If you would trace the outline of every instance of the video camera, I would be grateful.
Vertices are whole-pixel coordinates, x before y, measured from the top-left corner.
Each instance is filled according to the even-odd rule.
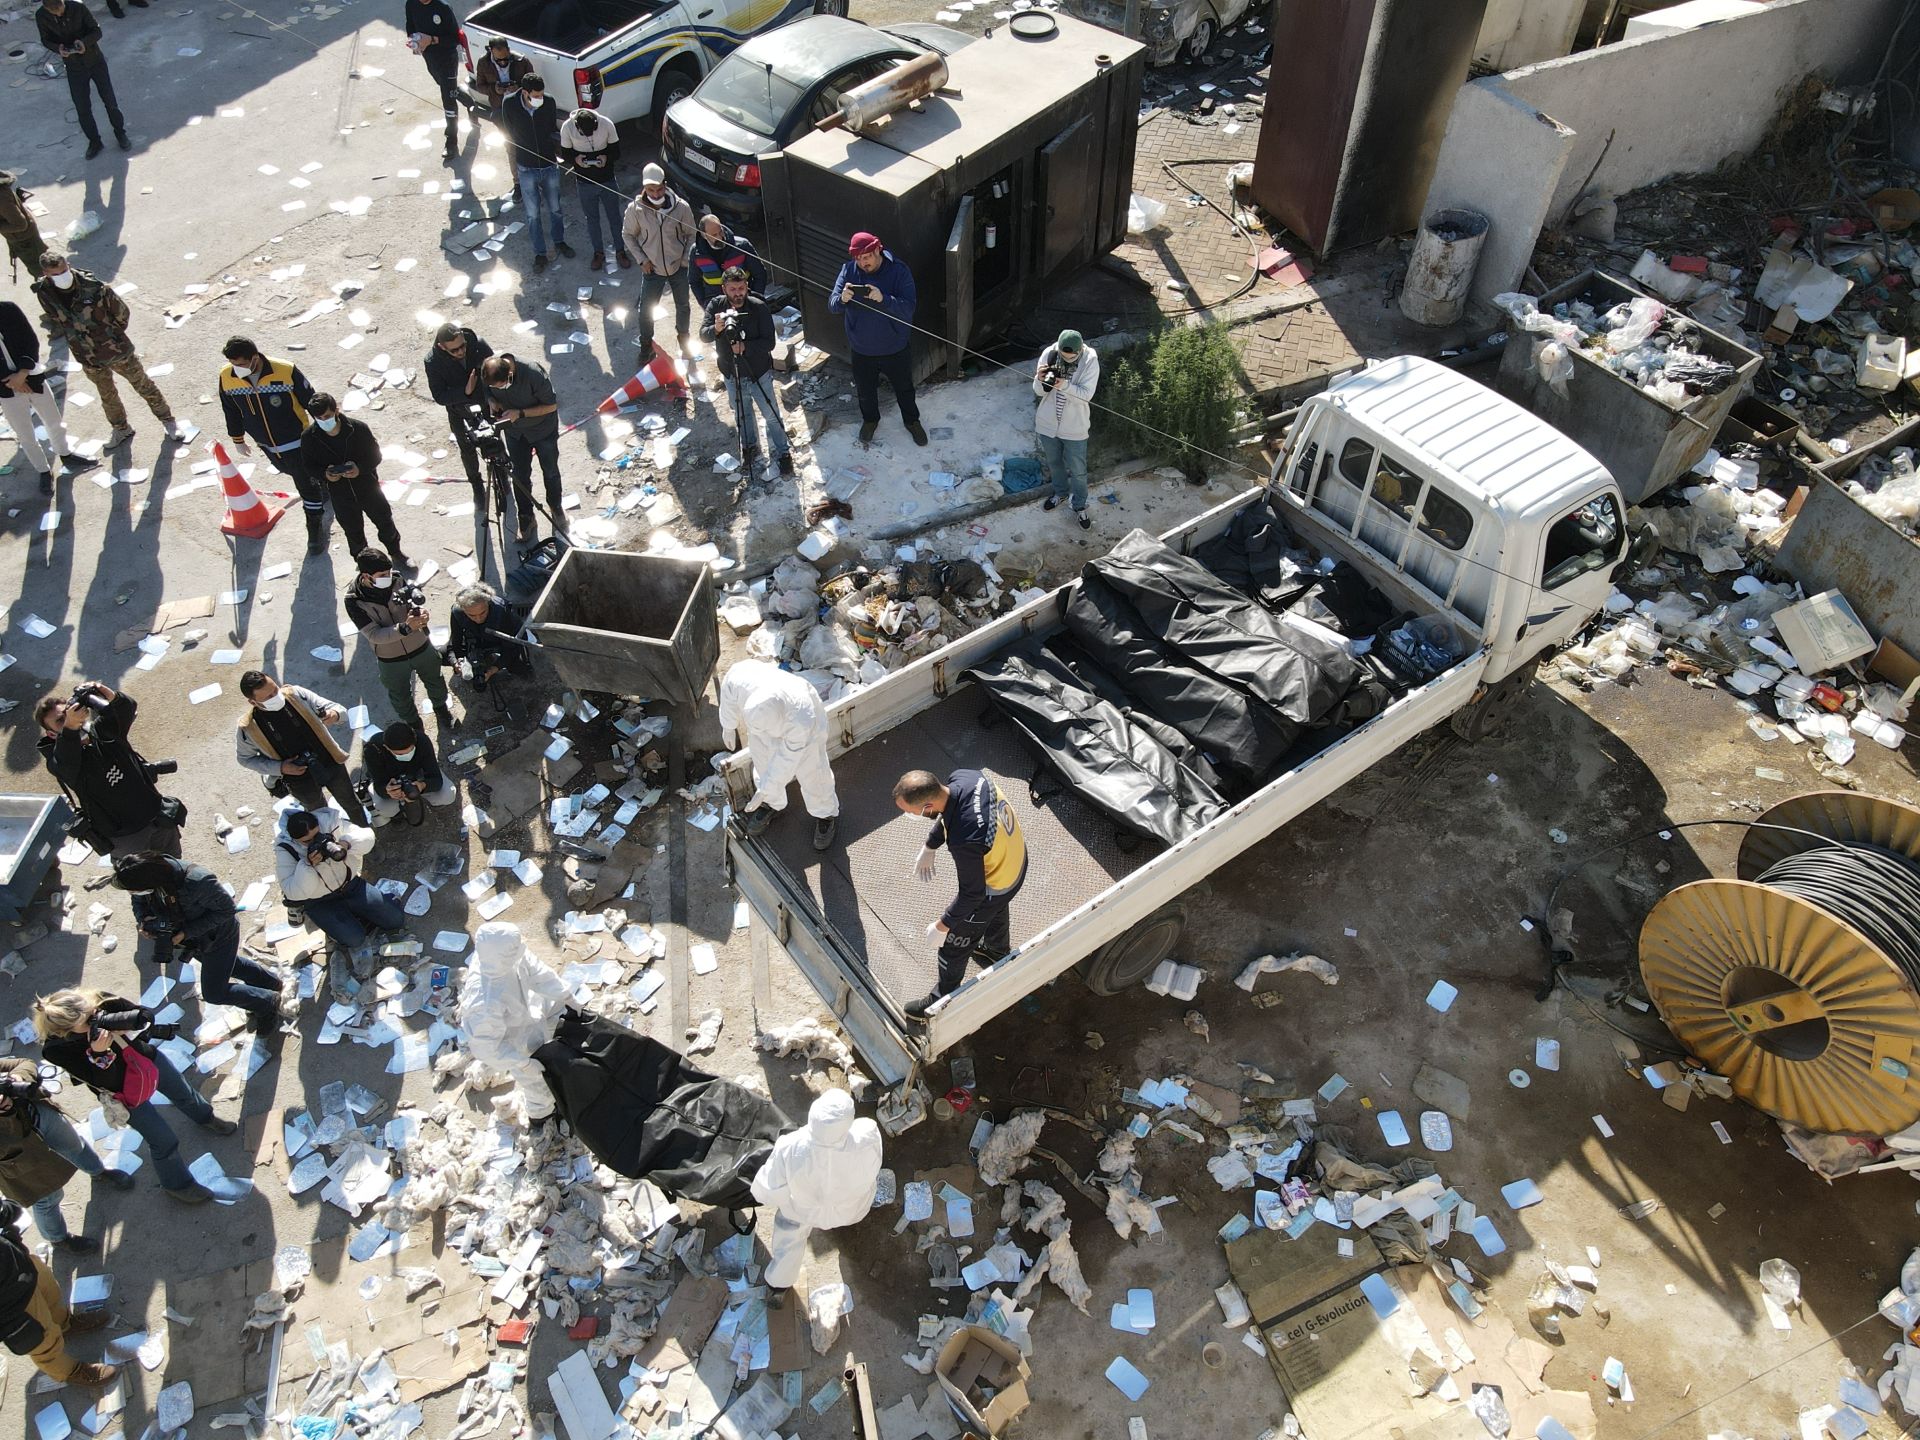
[[[506,459],[507,451],[505,437],[499,422],[492,418],[482,405],[471,405],[462,419],[467,435],[477,449],[485,453],[496,454],[502,459]]]

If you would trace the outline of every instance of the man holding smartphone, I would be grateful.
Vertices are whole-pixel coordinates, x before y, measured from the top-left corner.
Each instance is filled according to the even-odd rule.
[[[878,381],[884,375],[894,391],[904,425],[918,446],[928,444],[915,399],[910,345],[917,294],[912,273],[869,232],[858,232],[849,239],[849,258],[836,277],[829,299],[830,309],[844,317],[862,422],[858,437],[862,445],[870,443],[879,424]]]
[[[323,391],[312,394],[306,408],[311,422],[302,433],[300,456],[307,473],[324,483],[336,517],[353,553],[367,548],[364,520],[371,519],[381,542],[396,567],[411,570],[412,564],[403,552],[389,502],[379,486],[380,446],[365,423],[342,415],[333,396]]]

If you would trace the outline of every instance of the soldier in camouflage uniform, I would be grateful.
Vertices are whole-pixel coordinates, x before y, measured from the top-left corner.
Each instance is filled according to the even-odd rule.
[[[103,413],[113,429],[107,447],[122,445],[134,435],[114,380],[116,374],[125,378],[161,422],[169,440],[183,444],[188,434],[174,417],[170,405],[146,371],[126,330],[131,315],[125,302],[116,292],[91,274],[72,268],[63,254],[49,249],[40,258],[41,279],[32,287],[42,304],[44,321],[50,340],[65,339],[71,354],[98,391]]]

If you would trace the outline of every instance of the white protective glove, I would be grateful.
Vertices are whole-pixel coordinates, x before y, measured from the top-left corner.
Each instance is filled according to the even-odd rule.
[[[936,857],[934,850],[923,846],[913,866],[913,872],[921,882],[930,882],[933,877]]]
[[[938,918],[928,925],[926,933],[929,940],[935,940],[941,935],[941,923]]]

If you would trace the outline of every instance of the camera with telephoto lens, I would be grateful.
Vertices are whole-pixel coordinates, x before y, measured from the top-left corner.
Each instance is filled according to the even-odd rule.
[[[306,841],[308,859],[316,864],[322,861],[343,861],[349,852],[345,843],[335,838],[331,832],[321,832]]]
[[[87,681],[75,686],[71,696],[72,703],[85,706],[103,714],[107,709],[110,702],[98,693],[98,682]]]
[[[0,1074],[0,1096],[16,1104],[45,1097],[46,1092],[37,1071],[31,1078],[10,1070]]]
[[[179,764],[177,760],[168,759],[159,761],[142,761],[143,771],[149,780],[176,773],[179,769]]]
[[[162,1041],[174,1039],[178,1032],[176,1025],[149,1024],[137,1015],[120,1021],[108,1021],[97,1016],[89,1023],[89,1038],[94,1039],[111,1034],[131,1034],[144,1031],[147,1040]]]

